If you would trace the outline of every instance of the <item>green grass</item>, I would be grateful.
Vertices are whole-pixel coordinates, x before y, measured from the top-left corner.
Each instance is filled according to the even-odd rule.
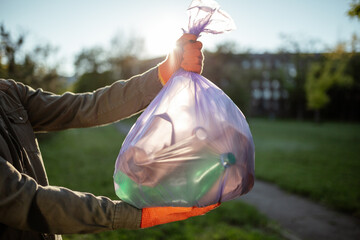
[[[41,148],[50,183],[54,185],[64,186],[74,190],[90,192],[99,195],[104,195],[114,199],[118,199],[115,194],[112,177],[116,158],[120,149],[124,136],[120,135],[114,126],[108,126],[106,127],[87,129],[78,129],[65,131],[54,134],[49,138],[44,139],[39,143]],[[268,240],[283,239],[277,226],[262,215],[254,208],[241,202],[233,201],[221,205],[220,207],[204,216],[196,217],[183,221],[141,230],[119,230],[106,232],[98,234],[74,235],[66,235],[63,239],[190,239],[223,239]]]
[[[256,119],[250,119],[250,125],[255,143],[256,153],[256,168],[255,170],[257,178],[273,182],[288,191],[303,195],[308,197],[332,208],[346,212],[354,215],[360,217],[360,124],[330,123],[317,124],[308,122],[286,121],[271,121]]]

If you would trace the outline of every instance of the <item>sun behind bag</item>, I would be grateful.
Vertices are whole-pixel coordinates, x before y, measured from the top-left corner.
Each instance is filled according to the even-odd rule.
[[[214,84],[201,75],[180,69],[172,77],[137,120],[125,139],[116,162],[114,176],[115,191],[118,197],[124,201],[138,208],[163,206],[202,207],[233,199],[247,192],[252,188],[254,181],[254,146],[252,136],[244,115],[228,96]],[[194,0],[189,7],[189,31],[184,31],[198,36],[203,32],[216,34],[225,32],[234,29],[233,21],[225,12],[219,9],[219,5],[215,1],[209,0],[205,1]]]

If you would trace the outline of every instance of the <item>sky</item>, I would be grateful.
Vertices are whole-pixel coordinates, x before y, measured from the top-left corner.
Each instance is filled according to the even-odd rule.
[[[166,55],[182,33],[182,28],[186,28],[188,17],[186,10],[190,4],[191,0],[134,0],[130,1],[118,0],[51,0],[0,0],[0,22],[15,35],[26,32],[26,49],[32,49],[35,45],[48,43],[58,48],[56,57],[53,61],[60,64],[60,72],[65,75],[73,75],[73,68],[74,56],[84,48],[89,48],[95,46],[110,47],[110,40],[116,36],[120,36],[124,38],[139,37],[145,40],[145,49],[141,56],[143,58],[150,58]],[[235,42],[240,50],[249,49],[253,52],[276,52],[284,42],[280,36],[284,34],[300,42],[306,42],[313,39],[318,41],[318,49],[334,46],[337,42],[349,40],[354,32],[360,35],[360,21],[356,19],[350,19],[346,14],[352,0],[217,0],[222,9],[232,17],[236,25],[236,30],[222,35],[215,35],[205,34],[198,40],[202,41],[205,49],[214,50],[216,45],[229,41]]]

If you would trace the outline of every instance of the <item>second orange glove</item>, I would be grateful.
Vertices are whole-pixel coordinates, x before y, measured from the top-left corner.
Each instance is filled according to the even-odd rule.
[[[146,208],[142,209],[141,228],[146,228],[151,227],[157,225],[178,221],[184,220],[191,217],[202,215],[219,206],[220,206],[220,202],[206,207],[200,207],[202,208],[196,207],[156,207]]]

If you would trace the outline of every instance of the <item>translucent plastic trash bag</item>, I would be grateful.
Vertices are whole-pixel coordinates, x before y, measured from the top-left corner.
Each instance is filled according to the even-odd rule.
[[[214,84],[201,75],[180,69],[172,77],[137,120],[125,139],[116,162],[114,177],[115,188],[117,196],[124,201],[138,208],[161,206],[180,206],[187,207],[192,206],[203,207],[216,203],[231,200],[247,192],[252,188],[254,181],[254,146],[249,127],[243,114],[228,96]],[[226,13],[222,12],[214,1],[193,1],[189,9],[190,15],[189,33],[198,35],[202,32],[220,33],[231,30],[233,26],[232,20]]]

